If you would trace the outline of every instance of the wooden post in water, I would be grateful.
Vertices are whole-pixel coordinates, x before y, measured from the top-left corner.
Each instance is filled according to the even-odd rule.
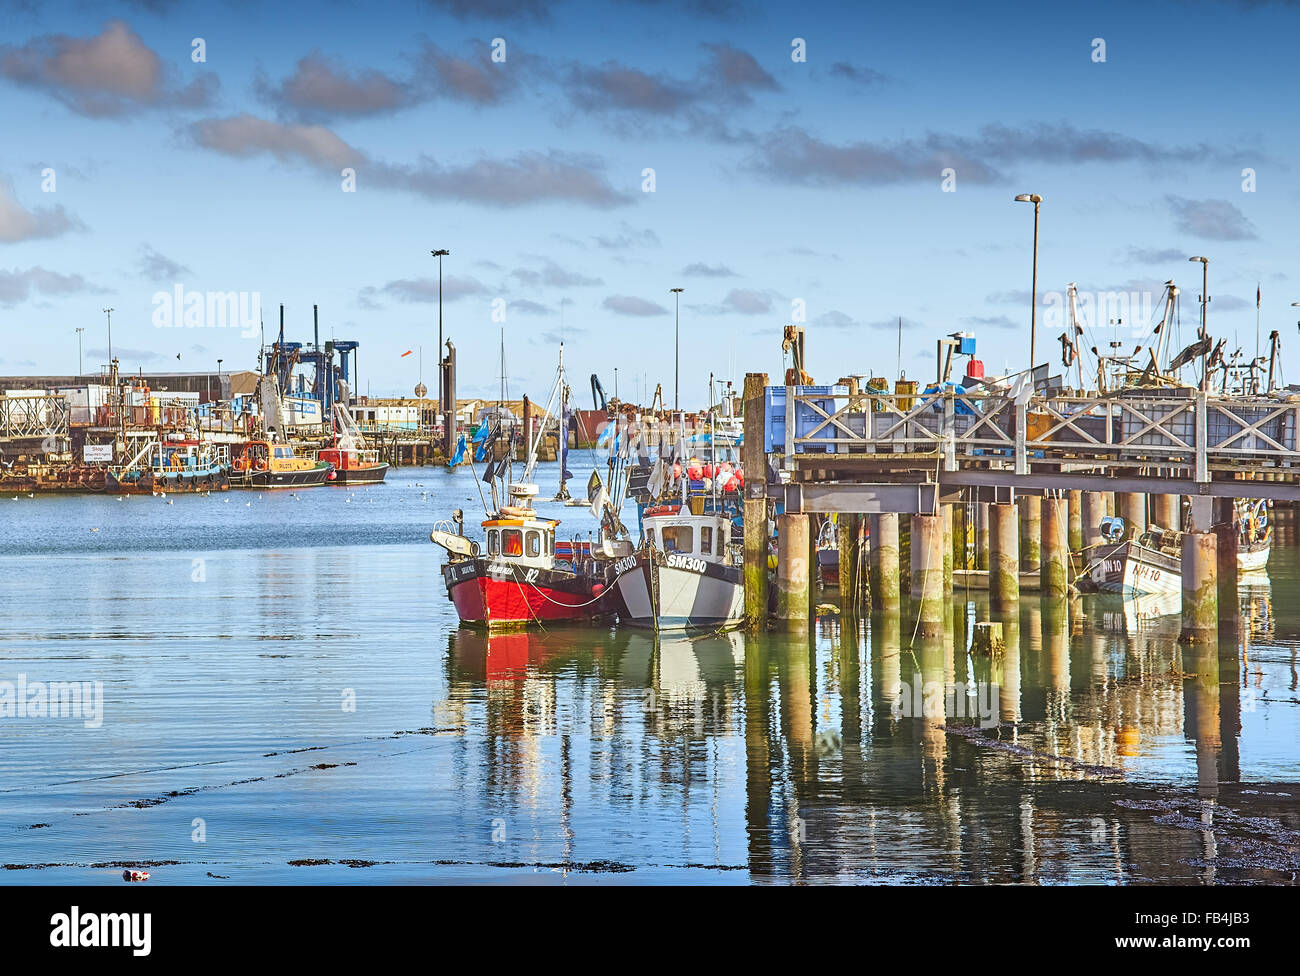
[[[1217,572],[1218,568],[1216,538],[1213,532],[1190,532],[1183,537],[1181,565],[1182,585],[1182,641],[1187,642],[1204,642],[1206,633],[1217,633],[1219,610]]]
[[[875,614],[899,609],[901,599],[899,537],[899,516],[895,513],[882,513],[869,516],[870,545],[869,556],[869,581],[872,609]]]
[[[1213,505],[1212,529],[1216,537],[1218,584],[1218,617],[1221,627],[1235,628],[1239,623],[1240,603],[1238,593],[1238,530],[1236,519],[1235,500],[1230,498],[1215,498]]]
[[[860,559],[861,551],[859,539],[860,533],[861,516],[857,514],[842,513],[838,515],[837,538],[839,557],[839,582],[841,610],[845,615],[856,616],[860,613]]]
[[[745,475],[744,526],[744,576],[746,621],[749,631],[754,632],[765,626],[768,614],[769,596],[768,556],[769,548],[766,488],[767,460],[765,449],[765,390],[768,378],[766,373],[748,373],[744,382],[744,441],[742,447],[742,467]],[[660,449],[661,458],[663,442],[661,438]]]
[[[1099,527],[1106,514],[1106,505],[1105,492],[1085,491],[1082,497],[1082,516],[1081,520],[1082,534],[1082,550],[1095,546],[1101,542]]]
[[[987,571],[990,567],[989,555],[990,551],[990,504],[986,502],[979,502],[975,504],[976,524],[974,546],[975,568],[979,570]]]
[[[1082,491],[1078,489],[1071,489],[1067,491],[1068,507],[1068,543],[1071,551],[1080,551],[1083,547],[1082,506]]]
[[[1017,507],[1010,504],[989,504],[990,558],[989,579],[990,607],[996,611],[1003,611],[1017,607],[1019,599],[1019,523]]]
[[[939,516],[941,520],[942,538],[942,563],[943,587],[945,598],[945,606],[949,603],[953,588],[954,557],[953,544],[954,533],[953,528],[953,521],[955,506],[951,504],[941,504]]]
[[[1042,597],[1056,601],[1063,599],[1067,594],[1069,583],[1068,500],[1061,498],[1043,498],[1042,502],[1040,586]]]
[[[1174,494],[1152,494],[1150,498],[1151,504],[1151,522],[1163,528],[1175,530],[1181,530],[1182,525],[1181,512],[1181,496]]]
[[[1145,493],[1135,492],[1117,493],[1116,499],[1117,513],[1124,521],[1130,537],[1144,533],[1147,527],[1146,498]]]
[[[1017,498],[1020,520],[1020,548],[1021,568],[1028,572],[1039,571],[1041,562],[1041,521],[1042,499],[1040,495],[1021,495]]]
[[[911,538],[910,589],[912,599],[916,601],[920,636],[942,636],[947,605],[944,584],[943,515],[912,515],[911,520]]]
[[[969,508],[964,502],[952,505],[952,551],[953,565],[955,569],[965,570],[969,568],[969,560],[967,544],[968,538],[968,520]]]
[[[809,626],[811,598],[810,592],[811,578],[809,554],[812,550],[808,516],[804,514],[786,514],[777,517],[777,616],[781,625],[789,630],[800,630]]]

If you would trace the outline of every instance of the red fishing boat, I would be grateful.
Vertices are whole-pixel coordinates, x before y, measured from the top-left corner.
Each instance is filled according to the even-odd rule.
[[[450,557],[442,569],[447,592],[463,624],[502,630],[558,622],[582,622],[608,616],[613,606],[606,597],[602,565],[598,566],[590,543],[557,541],[555,533],[560,521],[542,517],[530,505],[538,487],[527,483],[509,486],[514,505],[504,505],[481,524],[485,532],[485,548],[463,535],[463,522],[431,531],[430,540],[447,549]]]
[[[334,406],[334,445],[318,450],[318,460],[332,464],[334,469],[327,478],[327,483],[337,485],[374,484],[383,482],[389,468],[388,464],[379,460],[378,451],[367,449],[363,434],[351,414],[343,404],[337,402]]]

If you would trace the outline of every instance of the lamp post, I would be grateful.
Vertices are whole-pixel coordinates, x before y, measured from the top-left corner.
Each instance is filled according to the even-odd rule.
[[[439,329],[438,360],[441,365],[443,343],[443,321],[442,298],[442,258],[450,254],[449,249],[436,249],[431,251],[431,256],[438,258],[439,272]],[[442,371],[439,367],[438,374],[438,404],[441,409],[443,396],[442,379]]]
[[[107,321],[108,362],[111,370],[112,361],[111,334],[111,314],[116,309],[110,308],[104,308],[103,310],[106,315]]]
[[[1203,286],[1200,298],[1201,310],[1201,323],[1198,338],[1204,340],[1208,335],[1206,326],[1207,318],[1207,306],[1210,299],[1208,295],[1208,257],[1200,256],[1191,256],[1188,261],[1201,263],[1203,268]],[[1202,391],[1208,390],[1208,384],[1207,361],[1208,351],[1203,351],[1201,358],[1202,375],[1200,387]]]
[[[78,339],[78,352],[79,360],[78,381],[79,383],[83,374],[84,376],[84,368],[82,352],[82,334],[85,330],[84,327],[78,327],[75,329]]]
[[[674,294],[675,306],[675,359],[674,382],[674,412],[680,411],[679,399],[679,369],[680,365],[679,346],[679,298],[684,289],[676,286],[669,291]]]
[[[1033,383],[1033,371],[1035,363],[1036,335],[1036,287],[1039,214],[1042,197],[1038,194],[1019,194],[1014,199],[1018,202],[1029,202],[1034,204],[1034,211],[1033,263],[1031,293],[1031,326],[1030,349],[1030,382]]]

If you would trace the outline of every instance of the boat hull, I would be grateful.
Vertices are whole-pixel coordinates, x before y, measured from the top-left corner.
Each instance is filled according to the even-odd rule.
[[[463,624],[491,629],[512,629],[559,622],[584,622],[608,615],[603,583],[574,573],[551,569],[520,568],[500,561],[480,557],[448,562],[442,569],[448,594]]]
[[[1119,593],[1126,596],[1181,593],[1181,558],[1140,544],[1131,540],[1120,545],[1099,561],[1092,574],[1093,583],[1102,592]]]
[[[273,470],[245,472],[231,476],[230,486],[238,488],[270,489],[319,486],[325,484],[332,467],[327,464],[316,468],[280,471]]]
[[[1237,558],[1238,562],[1238,571],[1243,572],[1252,572],[1264,569],[1268,561],[1271,549],[1271,540],[1248,549],[1239,549]]]
[[[619,561],[611,571],[618,573],[613,583],[617,597],[620,621],[634,627],[670,630],[720,629],[739,625],[744,620],[744,600],[743,579],[739,569],[707,562],[697,557],[642,553]]]
[[[146,471],[138,478],[120,478],[110,472],[106,473],[106,491],[117,494],[196,493],[212,491],[227,491],[230,487],[230,478],[228,470],[222,466],[208,469],[177,471]]]
[[[343,485],[374,484],[383,482],[390,467],[388,463],[360,467],[337,468],[332,476],[326,482],[331,485]]]

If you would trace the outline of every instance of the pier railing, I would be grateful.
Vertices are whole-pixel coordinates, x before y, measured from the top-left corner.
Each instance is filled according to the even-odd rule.
[[[1110,395],[1013,397],[996,393],[962,393],[951,390],[932,393],[799,394],[787,387],[784,455],[789,465],[796,455],[872,455],[936,459],[949,472],[966,462],[977,461],[1027,474],[1033,461],[1183,466],[1193,469],[1195,481],[1209,481],[1213,466],[1300,467],[1296,430],[1300,423],[1300,401],[1263,397],[1225,397],[1194,391],[1124,391]]]

